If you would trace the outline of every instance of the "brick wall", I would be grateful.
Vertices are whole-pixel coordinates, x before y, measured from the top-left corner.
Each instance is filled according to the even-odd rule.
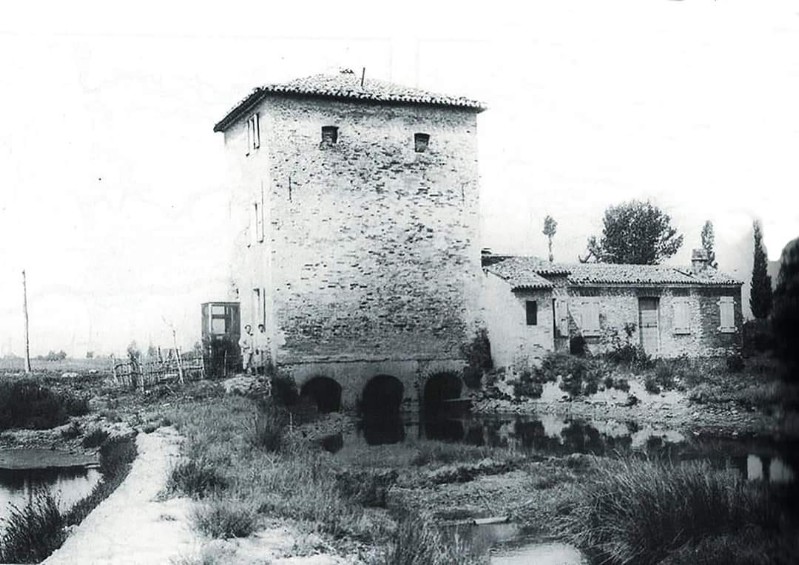
[[[265,288],[268,333],[272,355],[281,364],[307,364],[297,375],[330,370],[330,363],[460,359],[460,344],[471,338],[478,307],[480,277],[477,205],[476,113],[458,109],[415,106],[391,106],[323,100],[270,97],[260,104],[261,147],[246,156],[246,127],[244,118],[226,132],[225,139],[235,184],[230,213],[239,228],[233,272],[239,288],[243,323],[258,317],[253,308],[252,288]],[[252,216],[253,204],[263,201],[265,241],[247,243],[246,227]],[[338,125],[338,142],[333,145],[321,145],[321,126]],[[431,134],[428,152],[414,152],[414,134],[418,132]]]

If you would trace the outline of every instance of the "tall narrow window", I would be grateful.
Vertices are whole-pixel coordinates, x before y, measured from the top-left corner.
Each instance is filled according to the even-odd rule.
[[[526,301],[526,325],[531,326],[537,325],[537,314],[538,310],[537,305],[537,301]]]
[[[426,151],[429,145],[430,135],[425,133],[414,133],[414,144],[415,152],[420,153]]]
[[[247,125],[247,154],[260,147],[260,127],[259,114],[255,113],[248,118]]]
[[[252,320],[252,326],[256,331],[259,324],[265,324],[265,298],[261,288],[253,288],[253,300],[252,304],[253,312],[251,320]]]
[[[322,126],[322,143],[327,145],[331,145],[337,143],[338,133],[338,126]]]
[[[256,202],[253,205],[253,218],[254,230],[253,235],[254,239],[254,243],[260,243],[264,241],[264,220],[263,207],[262,203]]]
[[[722,297],[719,299],[720,317],[720,322],[719,331],[726,333],[736,332],[735,322],[734,309],[735,302],[733,297]]]

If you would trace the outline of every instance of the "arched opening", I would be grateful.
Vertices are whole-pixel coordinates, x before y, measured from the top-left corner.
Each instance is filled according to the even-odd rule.
[[[378,375],[370,380],[364,388],[360,406],[363,419],[362,425],[365,439],[371,445],[396,443],[403,441],[405,434],[404,425],[400,416],[400,408],[404,393],[404,385],[394,377],[386,375]]]
[[[364,388],[361,405],[362,411],[365,416],[371,414],[386,414],[398,412],[403,398],[404,390],[404,386],[397,378],[387,375],[378,375],[369,380]]]
[[[423,410],[429,414],[435,414],[443,411],[457,403],[450,402],[460,398],[463,383],[459,375],[454,372],[443,372],[432,375],[428,378],[425,384],[423,394]]]
[[[326,413],[339,411],[341,406],[341,386],[333,379],[327,377],[319,376],[311,379],[302,385],[301,390],[301,399],[309,401],[316,406],[320,413]]]

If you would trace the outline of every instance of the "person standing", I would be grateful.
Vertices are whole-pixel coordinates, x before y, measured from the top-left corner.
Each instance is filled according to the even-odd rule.
[[[256,373],[266,374],[266,364],[268,343],[264,324],[258,324],[258,331],[254,339],[255,343],[255,350],[257,366]]]
[[[245,374],[252,374],[253,370],[253,361],[254,349],[252,328],[248,323],[245,327],[245,333],[240,337],[239,343],[242,359],[242,369]]]

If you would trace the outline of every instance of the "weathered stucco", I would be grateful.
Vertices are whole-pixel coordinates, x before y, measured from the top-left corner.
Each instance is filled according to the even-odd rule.
[[[472,335],[479,306],[480,284],[476,126],[476,112],[457,108],[348,102],[327,99],[272,96],[253,108],[260,118],[260,148],[247,151],[246,116],[225,131],[225,146],[230,157],[232,186],[231,217],[239,227],[233,271],[244,322],[256,325],[265,316],[271,356],[278,366],[294,374],[298,380],[334,373],[357,388],[372,375],[387,374],[400,378],[409,388],[419,377],[423,364],[438,363],[459,368],[464,365],[460,348]],[[338,126],[337,143],[321,144],[321,127]],[[428,151],[417,153],[414,149],[414,133],[430,134]],[[255,204],[263,215],[263,238],[255,211]],[[253,288],[266,300],[259,309]]]

